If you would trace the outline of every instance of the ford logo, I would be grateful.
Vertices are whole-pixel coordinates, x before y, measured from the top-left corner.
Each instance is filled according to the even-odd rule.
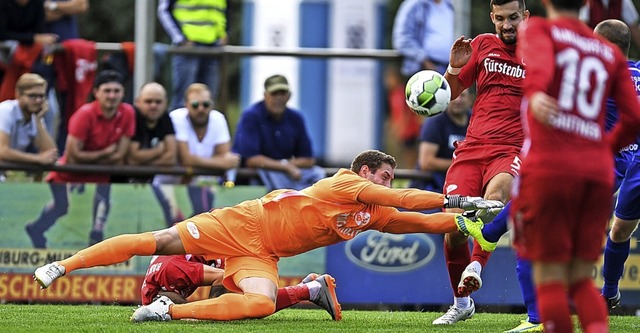
[[[375,231],[367,231],[346,243],[345,250],[347,258],[358,266],[375,271],[384,272],[404,272],[416,269],[430,262],[435,254],[436,250],[434,241],[429,237],[423,234],[402,234],[402,235],[382,233]]]

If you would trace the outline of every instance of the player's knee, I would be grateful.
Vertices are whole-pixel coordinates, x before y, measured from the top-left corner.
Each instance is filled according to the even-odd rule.
[[[254,318],[262,318],[270,315],[275,312],[275,303],[268,296],[260,294],[250,293],[245,293],[245,297],[247,297],[247,301],[249,308],[249,317]]]
[[[619,243],[627,241],[631,236],[637,227],[637,221],[616,220],[611,229],[610,233],[610,237],[612,241]]]
[[[68,209],[69,207],[68,203],[61,203],[55,202],[50,205],[52,213],[56,216],[54,217],[57,218],[64,216],[68,213]]]

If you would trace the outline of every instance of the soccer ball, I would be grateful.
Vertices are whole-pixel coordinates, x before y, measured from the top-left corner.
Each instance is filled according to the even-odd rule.
[[[451,96],[451,89],[444,76],[437,72],[432,70],[423,70],[414,74],[408,81],[405,88],[405,99],[407,104],[411,109],[415,113],[422,116],[429,117],[436,115],[444,111],[448,106]]]

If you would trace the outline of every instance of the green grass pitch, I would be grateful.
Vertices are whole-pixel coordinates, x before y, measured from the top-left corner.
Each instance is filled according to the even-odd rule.
[[[477,313],[472,319],[447,327],[431,325],[431,321],[442,314],[434,312],[407,312],[363,311],[349,310],[343,311],[343,321],[333,322],[325,311],[312,309],[286,309],[266,318],[257,320],[244,320],[224,322],[202,321],[186,321],[133,323],[128,320],[135,306],[62,305],[21,305],[5,304],[0,306],[0,314],[3,329],[12,332],[151,332],[223,332],[390,332],[469,332],[477,333],[488,332],[500,332],[515,327],[524,316],[520,314]],[[610,321],[610,332],[640,332],[640,318],[631,316],[611,316]]]

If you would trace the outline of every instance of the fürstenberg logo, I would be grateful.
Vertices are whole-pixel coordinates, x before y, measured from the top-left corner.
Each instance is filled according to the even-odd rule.
[[[416,269],[430,262],[435,254],[435,244],[432,239],[425,235],[421,234],[409,234],[399,235],[382,233],[375,231],[368,231],[345,243],[345,251],[348,259],[357,265],[367,269],[382,272],[404,272]]]

